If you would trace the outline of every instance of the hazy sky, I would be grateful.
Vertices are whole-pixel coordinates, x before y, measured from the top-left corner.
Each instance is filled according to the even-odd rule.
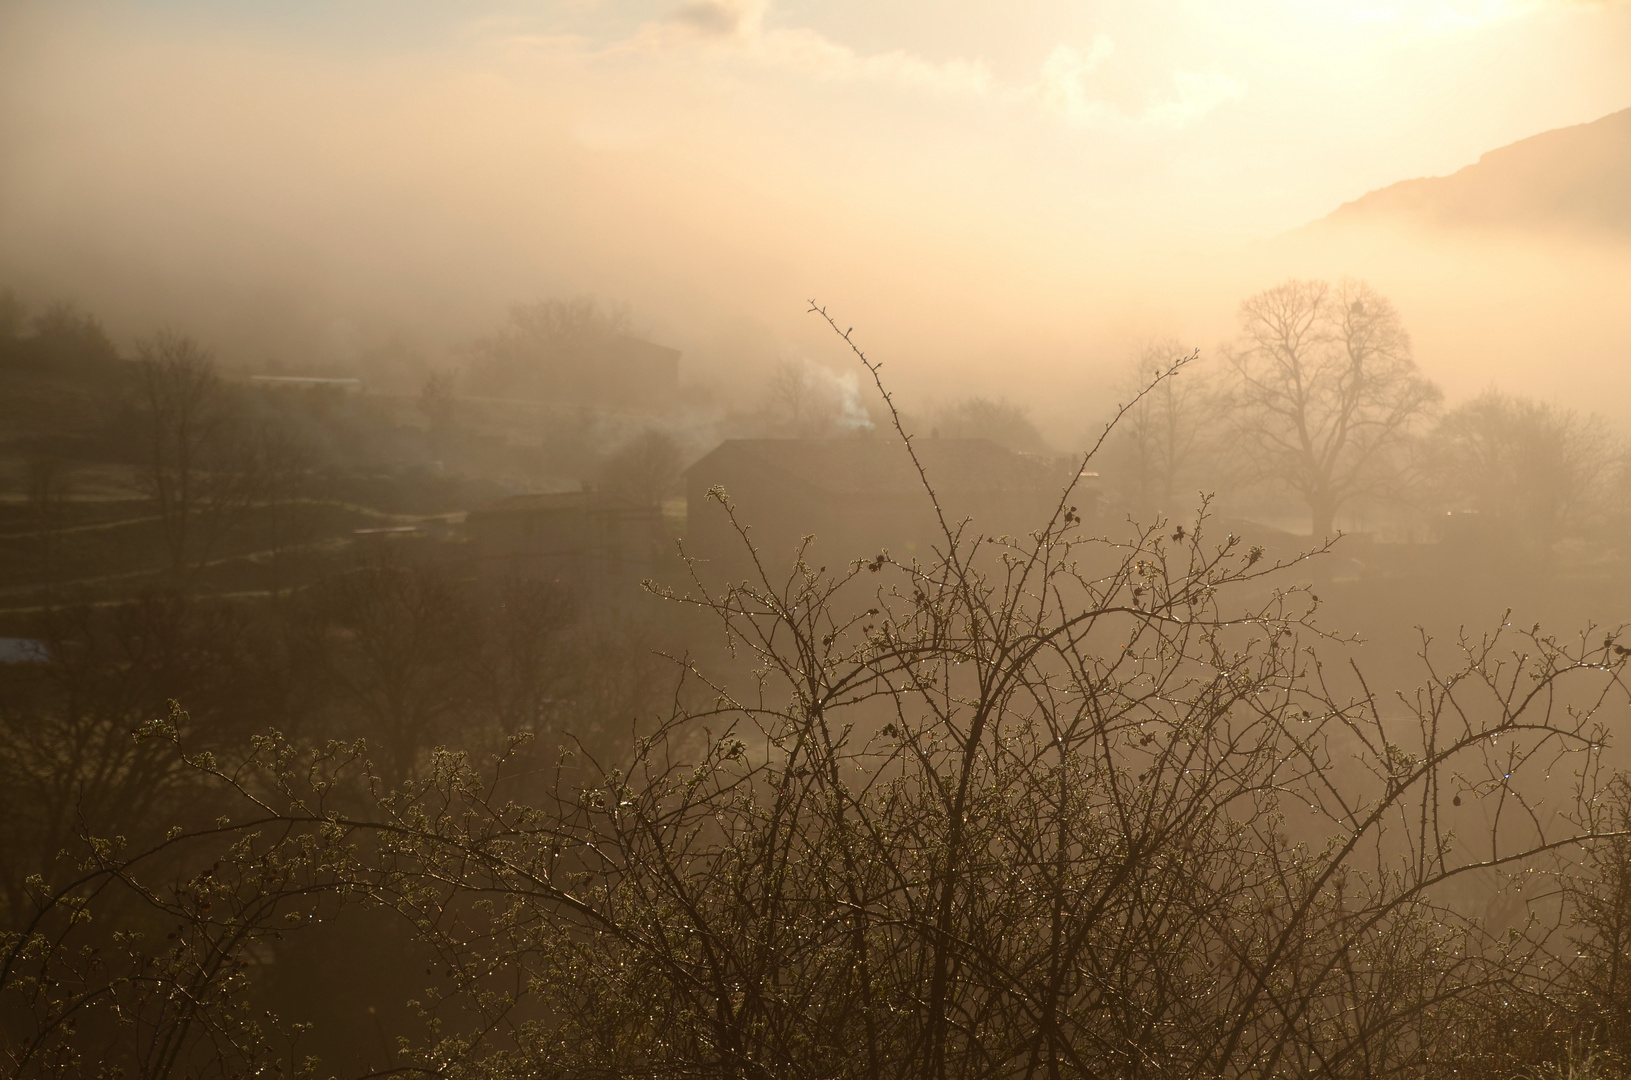
[[[799,299],[819,295],[921,368],[939,357],[961,371],[1092,350],[1098,342],[1214,325],[1219,311],[1189,311],[1229,255],[1397,179],[1449,172],[1514,139],[1631,106],[1631,2],[1565,0],[993,2],[906,0],[491,3],[313,2],[12,3],[0,9],[0,273],[36,293],[75,291],[126,334],[158,321],[265,326],[264,343],[311,340],[338,356],[393,328],[454,341],[520,298],[587,291],[628,302],[651,329],[698,353],[797,348]],[[1212,291],[1236,299],[1251,275]]]

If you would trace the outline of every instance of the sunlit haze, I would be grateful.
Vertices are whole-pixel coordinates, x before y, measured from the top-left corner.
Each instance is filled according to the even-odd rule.
[[[0,1080],[425,1078],[469,1080],[1631,1080],[1631,0],[0,0]]]
[[[807,297],[827,303],[920,396],[1003,387],[1031,406],[1052,438],[1071,443],[1102,410],[1105,379],[1138,340],[1172,335],[1207,352],[1231,332],[1238,299],[1289,274],[1361,275],[1401,305],[1423,368],[1455,394],[1496,384],[1627,413],[1626,337],[1625,240],[1582,246],[1503,236],[1303,243],[1275,239],[1368,192],[1406,178],[1449,174],[1506,143],[1631,107],[1631,3],[1563,0],[1405,2],[891,3],[728,2],[350,3],[9,3],[0,20],[0,275],[34,298],[67,295],[101,314],[122,344],[163,324],[189,327],[235,364],[337,362],[392,336],[446,351],[487,330],[516,301],[589,294],[625,305],[648,336],[683,349],[685,377],[728,387],[789,352],[842,364],[802,313]],[[1592,401],[1539,375],[1566,356],[1603,374]],[[1527,305],[1523,327],[1504,324],[1518,302]]]

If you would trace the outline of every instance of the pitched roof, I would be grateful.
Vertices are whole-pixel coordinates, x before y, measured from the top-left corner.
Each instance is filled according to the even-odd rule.
[[[896,439],[852,437],[827,439],[729,439],[686,470],[687,476],[705,479],[733,465],[749,463],[778,472],[812,488],[832,494],[908,494],[922,492],[922,483],[906,451]],[[1046,490],[1061,487],[1069,469],[1051,461],[1016,453],[985,439],[945,439],[919,438],[912,443],[933,487],[943,495]]]

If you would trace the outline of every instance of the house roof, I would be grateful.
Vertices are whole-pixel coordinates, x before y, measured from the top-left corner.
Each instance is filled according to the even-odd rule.
[[[922,482],[908,454],[896,439],[851,437],[827,439],[729,439],[686,470],[687,476],[705,480],[733,467],[747,465],[772,470],[815,489],[833,494],[910,494],[922,491]],[[932,485],[942,495],[1048,490],[1060,488],[1070,470],[1052,461],[1016,453],[985,439],[947,439],[919,438],[912,444]]]

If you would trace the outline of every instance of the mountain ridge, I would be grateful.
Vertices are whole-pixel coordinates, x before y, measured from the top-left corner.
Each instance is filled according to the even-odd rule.
[[[1631,239],[1631,107],[1590,122],[1546,131],[1484,153],[1476,162],[1446,176],[1407,179],[1370,192],[1343,205],[1311,225],[1356,225],[1390,221],[1445,230],[1506,230],[1604,234]]]

